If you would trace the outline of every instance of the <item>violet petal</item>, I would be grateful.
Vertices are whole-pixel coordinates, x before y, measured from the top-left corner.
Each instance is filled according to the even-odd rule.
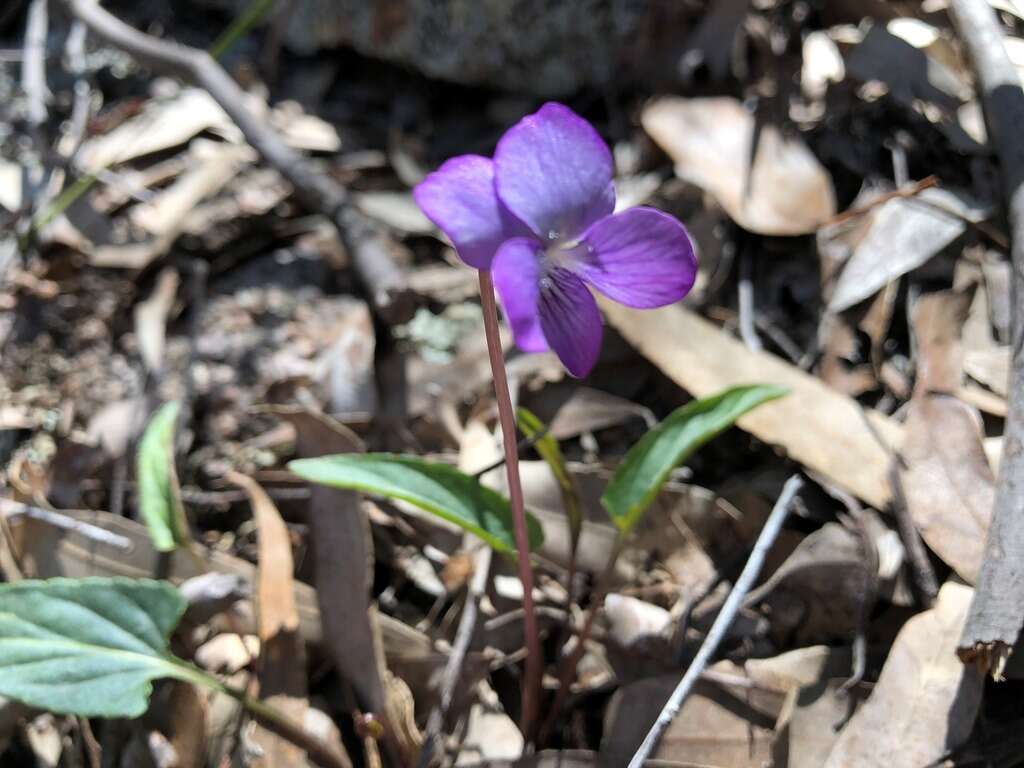
[[[574,273],[562,267],[549,268],[541,279],[538,305],[541,327],[547,342],[573,376],[580,377],[586,376],[593,367],[599,355],[603,330],[600,312],[592,295],[582,280]]]
[[[639,308],[651,308],[673,303],[684,297],[693,286],[697,271],[697,262],[691,241],[683,225],[674,217],[651,208],[638,207],[601,219],[580,238],[587,251],[573,270],[600,292],[623,305]]]
[[[548,102],[535,114],[526,117],[509,129],[498,143],[494,157],[497,192],[502,202],[543,240],[577,238],[589,225],[614,210],[613,163],[610,150],[590,124],[563,105]]]
[[[526,227],[515,219],[499,200],[494,190],[494,164],[490,159],[475,155],[464,155],[449,159],[436,171],[428,175],[413,191],[413,197],[426,216],[444,232],[453,243],[460,258],[469,265],[478,269],[487,269],[500,244],[507,238],[527,233]]]
[[[535,240],[527,238],[516,238],[503,243],[491,264],[492,277],[500,298],[507,321],[512,330],[517,346],[525,352],[543,352],[549,348],[540,325],[538,306],[540,287],[540,258],[541,244]]]

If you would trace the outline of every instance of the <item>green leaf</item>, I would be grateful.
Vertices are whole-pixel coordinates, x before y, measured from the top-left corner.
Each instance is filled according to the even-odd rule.
[[[548,466],[558,483],[568,519],[573,550],[578,540],[582,525],[582,515],[579,497],[561,451],[557,440],[546,431],[546,425],[534,414],[524,407],[517,407],[517,423],[520,430],[526,438],[533,441],[533,446]]]
[[[110,717],[137,717],[146,711],[154,678],[172,677],[192,682],[217,684],[201,672],[168,653],[168,638],[186,608],[186,600],[167,582],[118,578],[89,578],[77,580],[62,578],[0,585],[0,694],[55,713]]]
[[[382,453],[346,454],[296,460],[289,463],[290,470],[307,480],[325,485],[353,490],[402,500],[451,522],[476,535],[499,551],[515,553],[515,541],[511,510],[508,501],[496,492],[483,486],[474,478],[448,465],[426,461],[417,457]],[[528,539],[533,550],[544,540],[539,521],[527,513]]]
[[[140,441],[137,454],[137,478],[140,513],[149,530],[155,548],[162,552],[169,552],[188,540],[188,531],[174,464],[173,439],[179,405],[176,401],[162,405],[151,418]]]
[[[735,421],[760,404],[781,397],[789,392],[786,388],[770,385],[751,385],[731,388],[713,396],[692,402],[676,410],[635,444],[626,455],[609,482],[601,498],[602,504],[616,526],[625,534],[632,530],[660,491],[672,470],[708,441],[733,425]]]

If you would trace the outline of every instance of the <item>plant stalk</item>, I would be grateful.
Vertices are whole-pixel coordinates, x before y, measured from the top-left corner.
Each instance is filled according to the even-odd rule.
[[[526,740],[530,742],[538,713],[539,696],[541,689],[543,660],[538,627],[533,599],[533,578],[523,496],[520,478],[516,423],[508,385],[498,324],[498,318],[492,279],[489,270],[479,270],[479,282],[486,338],[504,447],[508,491],[513,518],[519,574],[523,589],[524,628],[526,645],[525,674],[522,690],[522,730]]]

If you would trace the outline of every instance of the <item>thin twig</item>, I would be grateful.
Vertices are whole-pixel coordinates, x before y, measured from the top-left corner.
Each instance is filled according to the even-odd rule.
[[[992,517],[983,558],[957,653],[966,662],[972,661],[998,677],[1019,636],[1024,619],[1024,570],[1019,566],[1024,552],[1024,312],[1020,305],[1024,297],[1024,145],[1019,138],[1024,119],[1024,98],[1019,73],[1007,55],[1002,32],[994,10],[986,0],[953,0],[951,8],[954,24],[964,42],[976,73],[991,142],[998,156],[1011,235],[1011,294],[1014,310],[1011,320],[1012,360],[1003,447]]]
[[[891,505],[901,539],[908,555],[914,585],[919,593],[918,597],[921,604],[926,607],[930,607],[937,597],[939,589],[937,578],[920,534],[910,514],[902,481],[901,470],[902,460],[898,455],[894,455],[891,462],[889,477],[891,492]]]
[[[780,496],[767,520],[746,564],[713,624],[704,642],[651,729],[630,762],[628,768],[641,768],[656,746],[663,733],[678,713],[680,708],[713,656],[732,623],[746,595],[758,576],[765,559],[789,514],[791,502],[804,483],[800,475],[794,475],[785,483]]]
[[[39,130],[46,124],[48,116],[46,104],[49,94],[46,82],[46,43],[48,31],[48,0],[32,0],[29,10],[25,35],[21,83],[26,99],[26,116],[29,127],[35,130]],[[41,154],[46,148],[41,145],[36,148]]]
[[[102,527],[84,522],[65,514],[56,511],[29,505],[8,499],[0,498],[0,514],[6,519],[13,519],[19,517],[24,517],[38,520],[54,527],[71,531],[86,538],[115,548],[127,552],[131,551],[133,546],[131,539],[109,531]]]
[[[891,200],[898,198],[905,198],[917,196],[920,192],[938,185],[938,176],[931,175],[911,185],[899,188],[879,196],[863,206],[840,213],[827,222],[824,226],[833,226],[863,215]]]
[[[391,324],[409,320],[415,308],[412,293],[407,287],[405,274],[393,258],[391,242],[371,220],[354,206],[346,189],[299,153],[289,147],[268,124],[248,107],[246,94],[208,52],[150,36],[129,26],[98,5],[97,0],[64,0],[71,14],[85,23],[93,33],[112,46],[122,49],[155,71],[182,78],[205,89],[236,124],[249,144],[292,185],[297,199],[309,210],[321,212],[334,224],[372,305],[381,319]]]
[[[504,363],[493,284],[489,270],[479,270],[479,283],[488,350],[494,382],[505,456],[509,498],[512,511],[518,559],[519,574],[523,589],[524,629],[527,652],[525,663],[525,677],[522,689],[522,729],[526,740],[531,740],[538,711],[537,706],[542,682],[543,660],[538,626],[533,601],[533,579],[523,494],[520,480],[515,420]]]
[[[65,55],[67,68],[74,78],[72,109],[66,133],[61,140],[61,149],[68,162],[68,167],[72,166],[87,133],[91,96],[91,89],[86,73],[86,61],[85,42],[87,31],[83,21],[73,20],[65,42]]]
[[[485,590],[490,569],[492,550],[488,547],[482,547],[474,559],[474,572],[468,587],[465,602],[450,654],[442,676],[440,700],[428,717],[425,738],[417,767],[426,768],[430,765],[436,746],[462,674],[464,661],[473,638],[479,611],[479,603]]]
[[[756,329],[753,281],[753,260],[749,244],[745,241],[739,261],[738,295],[739,323],[740,336],[749,350],[754,351],[761,351],[763,346]]]
[[[23,198],[26,210],[34,212],[38,210],[44,196],[41,192],[47,188],[49,177],[47,158],[49,151],[49,143],[46,130],[48,116],[47,103],[49,96],[46,80],[46,45],[49,23],[48,0],[32,0],[28,12],[23,49],[24,53],[21,70],[21,85],[26,97],[26,120],[38,163],[24,163],[22,173]],[[30,227],[32,216],[28,216],[21,223],[19,233],[22,246],[27,246],[31,240]]]

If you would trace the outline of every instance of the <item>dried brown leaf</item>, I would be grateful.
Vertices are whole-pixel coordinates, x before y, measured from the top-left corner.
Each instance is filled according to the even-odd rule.
[[[143,361],[150,372],[156,372],[162,369],[163,363],[167,321],[175,300],[179,284],[178,272],[172,268],[166,268],[159,273],[152,292],[148,298],[136,304],[133,313],[136,342]]]
[[[973,408],[955,398],[942,395],[920,395],[911,401],[905,426],[905,439],[902,452],[904,467],[901,471],[908,509],[925,542],[968,583],[973,583],[981,562],[994,499],[995,479],[983,447],[980,419]]]
[[[888,656],[877,684],[868,700],[847,724],[829,755],[825,768],[846,768],[850,766],[886,766],[890,768],[916,768],[931,764],[964,743],[972,730],[981,699],[983,683],[981,674],[974,666],[961,664],[955,651],[973,591],[962,585],[949,582],[942,587],[934,608],[910,619],[901,630]]]
[[[243,489],[249,498],[258,531],[257,629],[261,644],[259,662],[260,695],[267,703],[285,713],[295,722],[303,722],[308,706],[306,683],[305,648],[298,630],[299,619],[295,601],[293,579],[293,560],[289,532],[274,503],[262,488],[252,479],[235,471],[225,475],[228,481]],[[261,768],[270,768],[281,765],[301,765],[304,760],[304,751],[293,743],[257,725],[254,738],[264,753],[253,763]]]
[[[784,700],[784,694],[752,688],[740,688],[700,681],[662,737],[652,758],[667,765],[712,765],[718,768],[745,768],[769,763],[774,724]],[[608,707],[600,760],[601,767],[616,768],[627,764],[680,678],[674,674],[640,680],[617,691]]]
[[[973,287],[960,291],[940,291],[924,295],[915,302],[912,311],[912,323],[917,349],[917,378],[915,386],[915,395],[931,392],[954,393],[960,389],[963,373],[963,354],[961,335],[973,298],[974,291]]]
[[[666,96],[648,105],[641,116],[644,128],[672,159],[678,176],[712,193],[734,221],[750,231],[767,235],[798,235],[812,232],[835,215],[836,205],[831,176],[799,138],[783,136],[776,127],[768,125],[761,128],[755,154],[750,150],[755,133],[755,119],[738,100],[730,98],[687,99]]]
[[[887,477],[889,461],[888,447],[901,442],[901,428],[892,420],[873,411],[866,411],[850,398],[835,391],[816,378],[770,354],[752,351],[728,334],[679,305],[644,312],[627,309],[604,299],[600,302],[611,324],[629,341],[668,376],[696,397],[708,396],[728,387],[755,382],[786,386],[791,394],[758,408],[739,420],[738,425],[766,442],[783,447],[790,457],[823,475],[878,509],[886,505],[890,494]]]

